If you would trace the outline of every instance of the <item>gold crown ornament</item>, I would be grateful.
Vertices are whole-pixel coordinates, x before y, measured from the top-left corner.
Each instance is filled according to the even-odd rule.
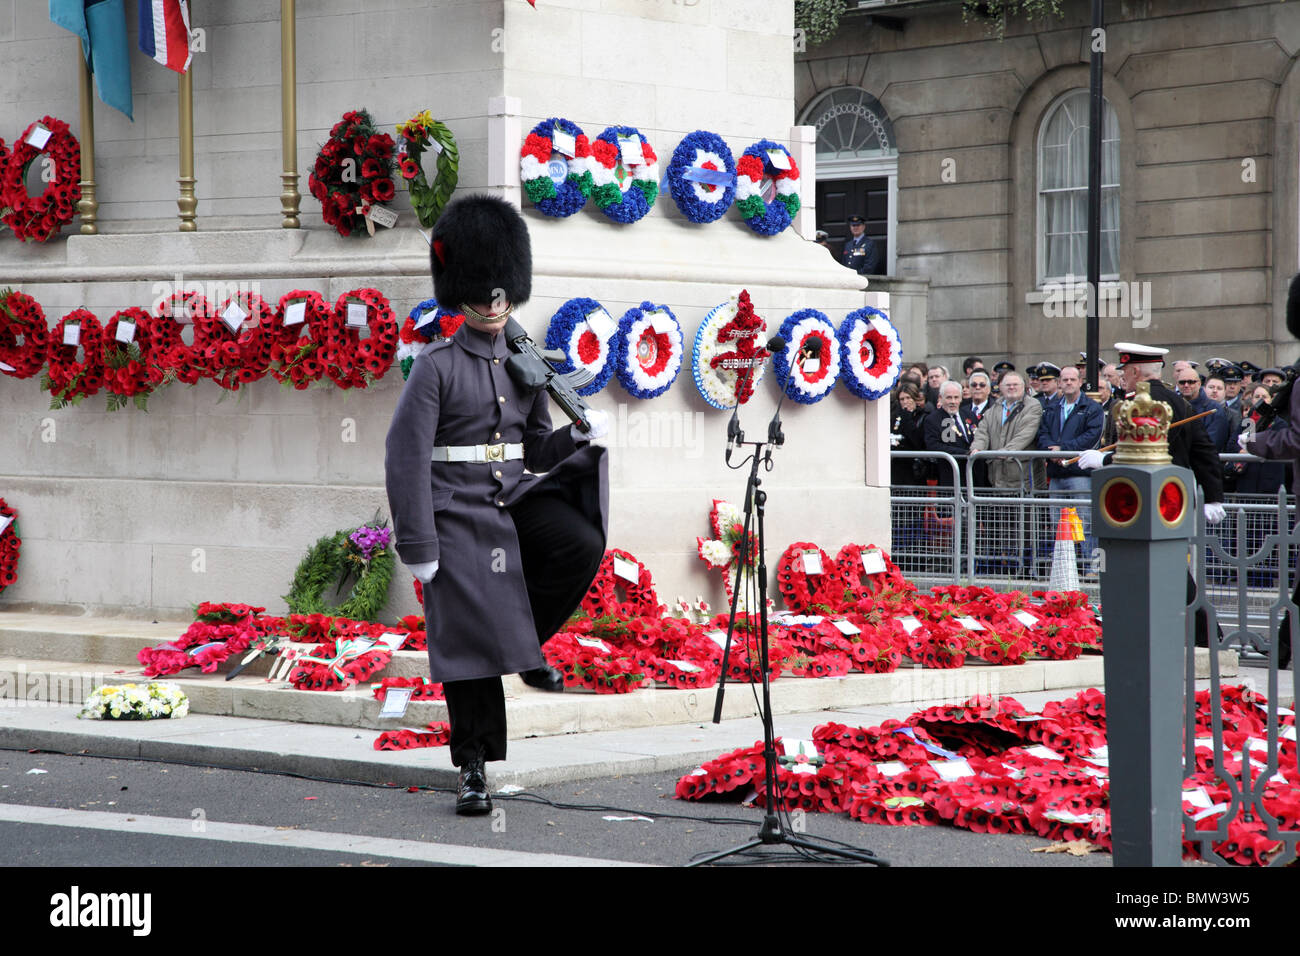
[[[1137,384],[1134,398],[1120,402],[1115,413],[1117,446],[1113,461],[1117,464],[1134,464],[1139,465],[1170,464],[1172,460],[1169,453],[1167,437],[1173,413],[1168,403],[1151,399],[1149,381],[1142,381]]]

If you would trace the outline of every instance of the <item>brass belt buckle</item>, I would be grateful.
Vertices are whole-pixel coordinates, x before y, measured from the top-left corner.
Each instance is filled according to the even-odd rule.
[[[504,462],[505,458],[505,443],[499,443],[486,446],[486,461],[491,462]]]

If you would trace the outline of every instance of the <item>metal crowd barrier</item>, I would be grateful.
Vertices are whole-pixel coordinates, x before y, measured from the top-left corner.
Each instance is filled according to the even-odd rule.
[[[976,452],[961,461],[945,453],[893,451],[891,460],[939,462],[945,483],[894,485],[891,495],[893,559],[906,574],[925,587],[937,584],[973,584],[1028,591],[1047,589],[1056,552],[1056,535],[1061,507],[1075,507],[1083,525],[1085,539],[1073,545],[1079,587],[1099,606],[1100,592],[1099,573],[1105,569],[1105,555],[1095,546],[1088,489],[1063,493],[1042,485],[1042,475],[1035,476],[1035,461],[1062,458],[1062,452]],[[1294,527],[1294,498],[1257,494],[1225,495],[1225,520],[1206,532],[1221,543],[1221,548],[1193,548],[1192,568],[1204,564],[1207,595],[1221,615],[1242,615],[1243,627],[1260,634],[1267,628],[1268,609],[1279,585],[1289,590],[1296,570],[1296,550],[1278,546],[1276,538]],[[981,464],[1000,459],[1017,463],[1019,482],[1014,489],[983,487],[974,480]],[[1222,463],[1259,461],[1251,455],[1223,454]]]

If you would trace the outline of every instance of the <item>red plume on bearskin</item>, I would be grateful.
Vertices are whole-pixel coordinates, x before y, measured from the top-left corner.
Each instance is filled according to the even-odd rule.
[[[445,308],[455,310],[466,304],[495,305],[502,298],[516,306],[526,302],[531,292],[532,265],[530,240],[527,226],[519,211],[507,201],[491,195],[472,195],[451,201],[437,220],[431,238],[431,268],[436,300]]]

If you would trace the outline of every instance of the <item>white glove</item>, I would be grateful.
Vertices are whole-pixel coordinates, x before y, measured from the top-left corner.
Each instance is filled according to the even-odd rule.
[[[571,425],[571,434],[575,441],[585,441],[605,437],[609,432],[609,415],[601,409],[590,409],[587,416],[587,422],[591,430],[583,433],[576,424]]]
[[[1243,453],[1247,453],[1247,445],[1251,438],[1248,432],[1241,432],[1237,437],[1237,441],[1240,449]]]
[[[1206,522],[1209,524],[1217,524],[1223,520],[1226,514],[1224,507],[1221,503],[1213,503],[1207,502],[1203,505]]]
[[[1105,453],[1095,449],[1090,449],[1084,451],[1080,454],[1078,464],[1081,469],[1090,470],[1100,467],[1104,464]]]
[[[417,564],[408,564],[407,566],[414,576],[424,584],[427,584],[432,581],[439,567],[439,561],[436,560],[432,562]]]

